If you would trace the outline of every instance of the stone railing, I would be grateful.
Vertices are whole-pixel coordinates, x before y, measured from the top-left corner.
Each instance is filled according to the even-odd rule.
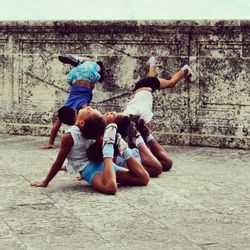
[[[250,149],[250,21],[202,21],[85,21],[77,22],[73,21],[63,22],[0,22],[0,132],[12,134],[48,135],[57,110],[66,100],[68,87],[65,83],[65,74],[69,69],[69,65],[64,65],[57,60],[58,55],[68,53],[90,55],[104,62],[107,72],[106,80],[101,84],[97,84],[94,94],[93,105],[97,107],[103,112],[110,110],[122,111],[131,96],[134,83],[139,79],[147,75],[147,68],[146,61],[152,53],[158,58],[158,76],[168,78],[188,62],[198,72],[198,78],[193,84],[182,80],[174,89],[157,91],[154,95],[154,127],[155,135],[162,143],[240,148]]]

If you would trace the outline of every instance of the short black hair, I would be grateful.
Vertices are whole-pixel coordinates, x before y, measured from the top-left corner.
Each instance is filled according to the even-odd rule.
[[[65,106],[61,107],[58,111],[58,117],[61,122],[66,124],[69,125],[74,125],[76,120],[76,114],[74,109],[68,106]]]
[[[101,116],[95,116],[97,117],[93,117],[87,120],[84,125],[81,129],[81,132],[84,137],[88,139],[97,139],[103,136],[106,125],[104,118]]]
[[[105,77],[105,68],[102,61],[98,61],[96,62],[100,67],[101,68],[100,73],[99,71],[101,78],[100,76],[99,82],[103,82]]]

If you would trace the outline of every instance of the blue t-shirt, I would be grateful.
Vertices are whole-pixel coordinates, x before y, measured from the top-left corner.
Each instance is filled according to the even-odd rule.
[[[81,80],[94,84],[99,80],[101,76],[100,73],[101,68],[100,67],[96,62],[92,61],[85,61],[72,69],[67,75],[66,81],[69,85],[73,85],[74,83],[75,82]]]

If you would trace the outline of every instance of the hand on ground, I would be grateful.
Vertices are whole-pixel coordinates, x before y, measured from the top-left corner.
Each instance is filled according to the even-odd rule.
[[[48,183],[47,185],[44,181],[40,182],[32,182],[30,185],[34,187],[47,187]]]
[[[56,148],[55,145],[51,144],[48,144],[44,146],[43,145],[42,149],[55,149]]]

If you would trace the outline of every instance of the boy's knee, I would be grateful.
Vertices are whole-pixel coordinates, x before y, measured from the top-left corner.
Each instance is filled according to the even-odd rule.
[[[141,179],[141,183],[140,181],[141,186],[145,186],[149,183],[150,177],[148,173],[146,173],[145,176],[144,175]]]
[[[162,172],[162,167],[158,168],[156,168],[151,171],[150,173],[150,177],[158,177]]]
[[[173,160],[171,159],[166,159],[168,160],[164,160],[162,163],[162,167],[163,171],[168,171],[172,168],[173,164]]]
[[[117,183],[113,182],[111,182],[106,185],[103,193],[107,194],[108,195],[115,195],[117,191],[118,187],[117,189]]]
[[[158,161],[159,162],[155,162],[152,168],[148,169],[148,170],[150,177],[158,177],[162,172],[163,171],[162,164]]]

